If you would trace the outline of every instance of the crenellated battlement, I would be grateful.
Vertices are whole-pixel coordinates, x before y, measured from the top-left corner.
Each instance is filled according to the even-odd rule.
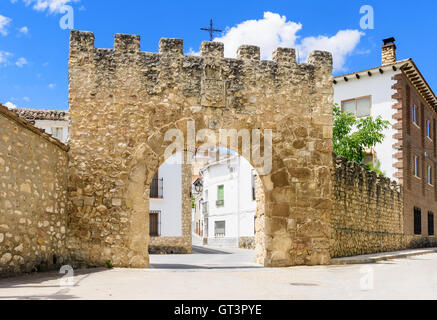
[[[75,30],[71,31],[70,44],[70,53],[75,54],[81,52],[88,52],[92,49],[96,49],[94,43],[95,38],[92,32],[79,31]],[[129,53],[129,54],[140,53],[140,35],[116,34],[114,41],[114,51]],[[162,38],[159,43],[159,54],[164,55],[183,55],[183,39]],[[224,58],[224,44],[219,42],[213,42],[205,41],[201,43],[200,52],[200,56],[205,57]],[[279,64],[296,64],[296,56],[295,49],[289,48],[278,48],[272,53],[273,61]],[[237,51],[237,60],[243,60],[260,61],[260,47],[249,45],[241,45]],[[308,57],[308,64],[318,66],[332,67],[332,56],[329,52],[315,51]]]
[[[72,31],[70,41],[70,89],[77,85],[77,90],[86,96],[85,82],[88,82],[87,88],[94,88],[89,94],[93,96],[98,95],[102,84],[109,90],[117,88],[117,95],[123,94],[140,99],[161,95],[165,92],[177,90],[178,94],[190,100],[192,104],[219,108],[226,107],[255,109],[254,103],[259,104],[261,97],[267,95],[288,95],[297,89],[296,94],[316,93],[316,88],[325,87],[331,90],[332,66],[332,56],[329,52],[315,51],[309,55],[308,63],[297,63],[295,49],[289,48],[277,48],[273,53],[273,61],[261,60],[260,47],[245,44],[238,48],[236,58],[224,58],[225,44],[218,42],[202,42],[199,56],[184,55],[183,39],[164,38],[160,40],[158,53],[142,52],[140,45],[140,35],[115,34],[114,49],[95,49],[93,32]],[[298,109],[297,101],[294,105]],[[144,95],[138,98],[138,94]]]

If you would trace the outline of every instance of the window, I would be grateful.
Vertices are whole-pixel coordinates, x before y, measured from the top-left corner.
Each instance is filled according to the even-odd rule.
[[[428,235],[433,236],[434,234],[434,214],[432,212],[428,212]]]
[[[159,237],[160,235],[160,212],[158,211],[151,211],[149,215],[149,224],[150,236],[153,237]]]
[[[256,199],[256,188],[255,186],[256,176],[253,172],[251,178],[252,194],[252,200],[255,201]]]
[[[414,208],[414,234],[417,235],[421,235],[422,231],[421,230],[421,209],[418,208]]]
[[[417,106],[413,105],[413,123],[417,125],[418,126],[419,126],[418,117],[418,110]]]
[[[63,128],[61,127],[52,127],[52,136],[57,139],[60,140],[64,139],[63,138]]]
[[[224,204],[224,185],[219,185],[217,189],[217,200],[216,205],[219,206],[223,206]]]
[[[225,237],[225,221],[216,221],[215,224],[215,237]]]
[[[431,139],[432,139],[432,128],[430,120],[427,120],[427,125],[426,123],[427,129],[427,137]]]
[[[431,166],[427,166],[427,181],[429,185],[432,185],[432,168]]]
[[[362,97],[364,98],[360,98],[344,101],[342,103],[342,111],[346,113],[348,112],[353,114],[358,118],[362,118],[369,117],[371,114],[370,109],[371,111],[371,98],[369,97]]]
[[[203,202],[202,203],[202,213],[205,215],[207,215],[209,211],[208,208],[209,210],[209,206],[207,201]]]
[[[158,173],[156,173],[153,178],[152,181],[150,188],[150,198],[157,199],[163,199],[163,179],[159,179],[158,177]]]
[[[415,177],[419,177],[419,160],[418,156],[414,156],[413,167],[414,165],[413,169],[413,173]]]

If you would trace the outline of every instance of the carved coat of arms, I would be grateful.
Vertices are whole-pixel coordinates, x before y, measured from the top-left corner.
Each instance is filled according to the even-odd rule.
[[[225,82],[222,76],[222,70],[220,66],[207,65],[204,69],[201,84],[201,102],[202,106],[211,107],[226,107],[226,89]]]

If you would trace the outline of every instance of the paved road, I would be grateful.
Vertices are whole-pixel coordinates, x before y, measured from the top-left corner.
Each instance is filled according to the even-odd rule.
[[[218,250],[226,253],[197,255],[181,257],[175,256],[152,256],[151,261],[154,268],[141,270],[123,269],[110,270],[100,269],[76,271],[73,287],[59,287],[60,275],[55,273],[41,274],[0,280],[0,299],[189,299],[307,299],[437,299],[437,254],[433,254],[366,265],[359,265],[285,268],[275,269],[260,268],[245,259],[251,254],[245,252],[230,250]],[[221,261],[228,265],[220,265]]]
[[[225,249],[202,246],[193,246],[193,254],[189,255],[151,255],[150,258],[151,268],[156,269],[198,269],[216,269],[214,270],[223,269],[256,268],[263,268],[255,263],[256,257],[254,250],[234,249]]]

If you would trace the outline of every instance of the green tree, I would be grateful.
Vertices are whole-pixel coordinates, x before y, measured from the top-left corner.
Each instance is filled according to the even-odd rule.
[[[388,121],[384,121],[379,115],[375,120],[371,117],[357,119],[354,114],[342,112],[338,105],[334,105],[334,120],[333,137],[334,153],[357,163],[362,164],[364,157],[366,148],[371,148],[382,142],[385,137],[382,131],[388,128],[390,124]]]

